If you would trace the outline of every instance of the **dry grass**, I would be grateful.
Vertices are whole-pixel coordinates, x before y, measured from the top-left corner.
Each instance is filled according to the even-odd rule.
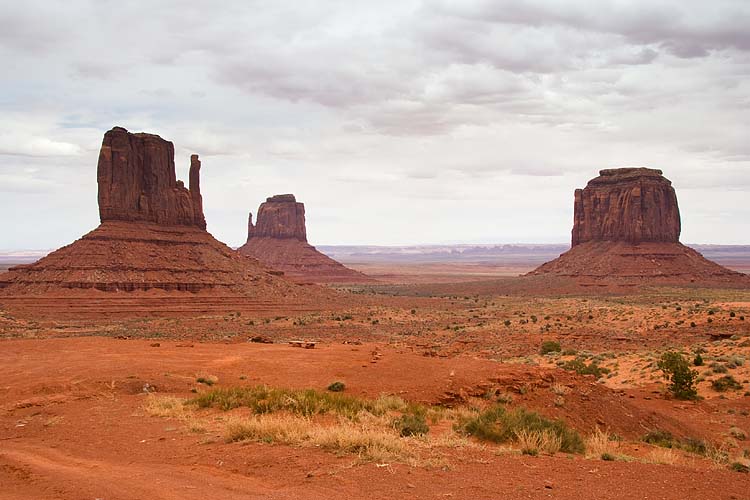
[[[616,456],[619,448],[619,443],[613,440],[611,435],[607,432],[597,428],[594,433],[586,439],[586,458],[601,458],[603,455]]]
[[[312,446],[339,453],[349,453],[354,454],[365,460],[379,461],[392,460],[405,460],[413,458],[414,454],[408,445],[409,439],[399,437],[391,428],[369,425],[357,425],[343,420],[333,425],[327,426],[315,424],[311,419],[290,415],[273,414],[255,416],[248,418],[231,420],[227,426],[226,439],[230,441],[240,441],[249,440],[262,442],[301,446]]]
[[[150,415],[166,418],[172,418],[183,419],[187,417],[187,412],[184,399],[170,396],[159,396],[149,395],[144,406],[145,411]]]
[[[674,450],[670,449],[659,448],[651,451],[647,456],[645,461],[648,463],[658,464],[673,465],[678,462],[678,457]]]
[[[552,455],[560,451],[562,444],[562,438],[554,432],[548,429],[540,430],[529,430],[524,429],[515,432],[515,440],[522,453],[535,455],[540,452],[547,453]]]
[[[562,384],[558,383],[553,383],[550,389],[552,393],[559,396],[563,396],[571,392],[570,388]]]

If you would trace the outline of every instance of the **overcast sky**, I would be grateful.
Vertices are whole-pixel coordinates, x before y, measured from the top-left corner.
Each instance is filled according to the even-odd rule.
[[[750,1],[613,1],[605,0],[281,1],[17,1],[0,0],[0,214],[0,249],[53,248],[69,243],[97,225],[96,162],[103,133],[115,125],[158,134],[175,143],[178,177],[186,180],[190,153],[201,154],[204,204],[209,231],[231,246],[245,242],[247,216],[269,195],[292,192],[306,205],[308,237],[313,244],[365,244],[569,242],[574,191],[603,168],[637,165],[662,169],[677,190],[683,222],[682,242],[750,244]]]

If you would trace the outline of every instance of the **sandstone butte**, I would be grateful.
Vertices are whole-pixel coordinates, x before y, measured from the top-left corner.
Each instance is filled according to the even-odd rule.
[[[191,157],[188,189],[181,180],[176,180],[173,144],[157,135],[129,132],[118,126],[105,133],[100,152],[97,171],[99,214],[101,225],[71,244],[57,250],[33,264],[17,266],[0,275],[0,294],[5,296],[46,293],[52,291],[98,290],[106,292],[158,290],[188,292],[219,291],[266,298],[277,296],[293,297],[302,293],[299,286],[272,274],[256,260],[240,255],[207,232],[200,189],[200,161],[196,154]]]
[[[602,169],[599,176],[589,181],[585,188],[576,190],[574,196],[574,223],[572,233],[572,248],[558,258],[541,266],[527,275],[553,275],[598,280],[609,278],[635,279],[641,283],[646,278],[678,283],[725,282],[749,283],[746,275],[725,268],[704,258],[700,253],[680,243],[681,220],[675,191],[670,181],[663,176],[661,170],[645,168]]]
[[[320,283],[358,283],[374,281],[366,275],[346,267],[322,253],[308,243],[307,238],[304,204],[296,201],[295,196],[290,193],[268,197],[259,207],[256,224],[253,224],[252,212],[248,216],[248,235],[246,243],[237,250],[242,254],[255,258],[270,268],[281,271],[293,280]]]

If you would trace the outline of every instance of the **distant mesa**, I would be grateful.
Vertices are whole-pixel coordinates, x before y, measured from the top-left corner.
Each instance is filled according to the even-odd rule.
[[[16,266],[0,276],[0,290],[4,295],[44,293],[50,290],[94,289],[107,292],[152,290],[200,292],[206,290],[228,290],[267,299],[276,295],[295,295],[298,286],[268,273],[267,269],[255,260],[240,255],[207,233],[200,187],[200,160],[196,154],[191,157],[188,189],[181,181],[176,179],[173,144],[156,135],[131,132],[116,126],[104,135],[99,157],[97,172],[100,225],[77,241],[54,252],[30,265]]]
[[[527,275],[556,275],[588,279],[621,278],[655,278],[678,282],[724,281],[728,282],[749,280],[746,275],[725,268],[704,258],[700,253],[680,243],[681,220],[675,190],[660,170],[645,168],[602,169],[599,176],[589,181],[585,188],[576,190],[574,196],[574,223],[572,233],[572,248],[553,261],[544,264]]]
[[[283,194],[269,197],[258,208],[257,222],[253,225],[253,215],[249,213],[247,242],[238,249],[240,253],[257,259],[268,267],[281,271],[287,276],[297,281],[306,281],[318,283],[358,283],[375,281],[362,273],[346,267],[322,253],[307,242],[304,204],[296,201],[294,194]]]

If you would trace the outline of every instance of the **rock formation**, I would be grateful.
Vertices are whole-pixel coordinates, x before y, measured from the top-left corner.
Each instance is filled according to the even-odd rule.
[[[574,212],[574,225],[572,233],[572,246],[589,241],[622,241],[637,243],[648,241],[657,242],[678,242],[680,233],[680,218],[676,195],[670,181],[663,177],[661,170],[642,168],[602,169],[599,176],[589,181],[586,187],[575,191]]]
[[[249,214],[247,242],[237,250],[241,253],[253,257],[269,267],[280,271],[295,280],[322,283],[350,283],[374,281],[363,274],[348,268],[320,252],[307,242],[304,203],[297,202],[293,194],[284,194],[270,197],[259,207],[256,225],[252,220],[252,213]]]
[[[297,202],[293,194],[283,194],[270,197],[259,207],[256,226],[252,230],[253,236],[280,239],[295,239],[303,242],[307,242],[305,223],[305,211],[303,203]],[[248,238],[250,236],[252,221],[252,212],[250,216]]]
[[[192,225],[206,229],[199,184],[200,162],[197,155],[192,155],[190,170],[190,189],[185,189],[183,182],[176,179],[173,144],[156,135],[142,133],[132,134],[120,127],[116,127],[105,134],[100,152],[97,171],[99,209],[101,222],[117,220],[151,222],[164,225]]]
[[[196,154],[191,157],[189,190],[176,178],[174,163],[174,145],[158,136],[144,133],[133,134],[122,128],[116,127],[105,134],[99,157],[97,173],[99,206],[101,225],[75,242],[52,253],[33,264],[15,267],[0,276],[0,287],[3,294],[43,293],[49,290],[94,289],[108,292],[158,289],[170,291],[187,291],[222,290],[271,300],[274,296],[298,296],[298,286],[271,274],[256,260],[241,256],[206,232],[200,190],[200,162]]]
[[[646,278],[674,282],[693,282],[714,281],[750,283],[746,275],[732,271],[706,259],[698,252],[681,244],[679,240],[681,227],[679,210],[676,195],[670,181],[663,177],[661,170],[641,168],[602,169],[599,176],[589,181],[585,189],[576,189],[574,197],[574,224],[572,232],[572,248],[553,261],[544,264],[527,275],[554,275],[597,280],[609,278],[639,280]]]

